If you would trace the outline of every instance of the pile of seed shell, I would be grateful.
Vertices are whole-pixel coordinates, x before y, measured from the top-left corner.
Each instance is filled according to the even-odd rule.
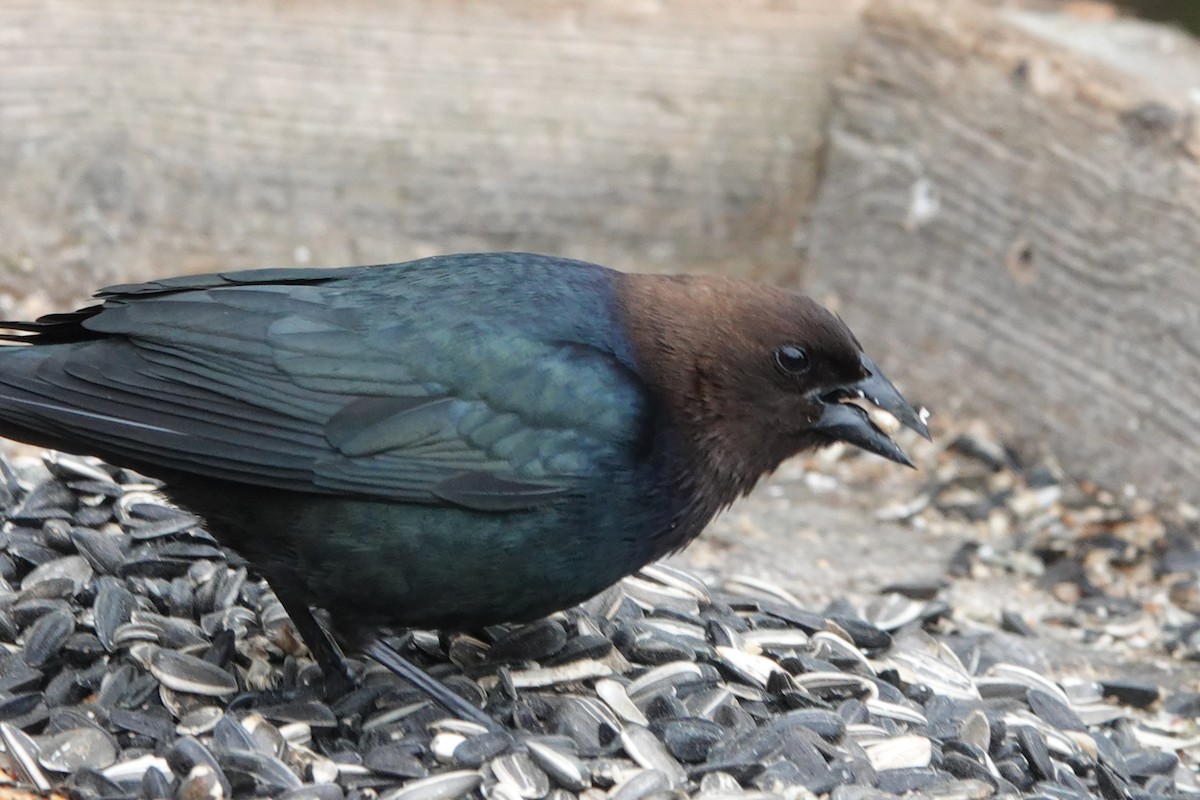
[[[1024,576],[1059,603],[1072,607],[1072,613],[1043,621],[1079,631],[1078,640],[1101,646],[1110,643],[1131,653],[1160,652],[1180,661],[1200,662],[1200,510],[1186,503],[1154,504],[1130,487],[1119,493],[1090,483],[1067,480],[1051,458],[1026,459],[997,440],[984,426],[973,425],[946,439],[949,445],[922,463],[922,486],[880,510],[879,518],[908,523],[915,527],[942,528],[964,541],[960,551],[948,566],[951,576],[985,580],[997,571]],[[1014,631],[1022,626],[1018,614],[1007,619]]]
[[[54,455],[42,469],[19,473],[0,459],[0,660],[0,778],[35,791],[58,789],[78,798],[208,798],[238,797],[540,800],[636,800],[679,796],[855,800],[904,794],[953,800],[1005,795],[1056,798],[1200,797],[1200,731],[1154,686],[1076,682],[1064,685],[985,655],[975,640],[947,626],[947,604],[890,594],[860,610],[839,602],[820,612],[804,609],[784,590],[745,578],[714,588],[679,570],[655,565],[579,607],[524,626],[498,626],[468,636],[405,631],[390,640],[405,654],[488,711],[503,731],[452,719],[377,665],[360,663],[361,689],[329,702],[319,696],[320,676],[267,586],[217,546],[195,519],[166,503],[143,477],[89,460]]]

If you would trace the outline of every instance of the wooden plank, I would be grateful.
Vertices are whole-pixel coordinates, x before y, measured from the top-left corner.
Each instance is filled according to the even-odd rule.
[[[0,269],[13,296],[53,282],[57,301],[95,283],[181,271],[309,262],[323,264],[387,262],[452,250],[530,248],[628,266],[672,268],[734,264],[739,270],[795,280],[798,263],[790,240],[810,202],[830,79],[853,33],[862,0],[830,5],[824,0],[718,0],[465,2],[356,0],[154,2],[144,0],[0,0]]]
[[[1200,47],[1173,30],[1130,20],[1078,18],[962,0],[879,0],[867,10],[865,30],[835,96],[827,170],[814,212],[811,245],[814,289],[840,303],[844,315],[881,362],[924,403],[937,410],[985,415],[1026,444],[1046,444],[1062,455],[1070,472],[1119,485],[1132,482],[1161,497],[1200,498],[1200,171],[1192,89],[1200,84]]]

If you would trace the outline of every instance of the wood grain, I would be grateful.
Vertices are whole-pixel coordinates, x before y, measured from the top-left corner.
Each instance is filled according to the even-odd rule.
[[[526,3],[353,0],[155,2],[151,0],[0,0],[0,263],[10,295],[52,284],[56,301],[96,283],[176,272],[297,263],[332,264],[386,262],[459,249],[532,249],[631,266],[678,269],[722,265],[793,281],[799,269],[791,238],[811,199],[829,80],[855,28],[861,0],[831,5],[822,0],[607,0],[538,0]]]
[[[1184,87],[1200,85],[1200,56],[1196,43],[1173,31],[1137,22],[1072,19],[957,0],[881,0],[869,7],[864,35],[836,92],[826,176],[813,215],[814,288],[840,302],[844,316],[899,381],[933,409],[986,415],[1027,444],[1044,444],[1062,455],[1070,472],[1120,486],[1130,482],[1160,497],[1200,498],[1200,176],[1195,122]]]

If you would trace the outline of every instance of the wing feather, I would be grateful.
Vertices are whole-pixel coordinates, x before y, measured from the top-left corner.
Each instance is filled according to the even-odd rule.
[[[645,406],[642,387],[614,354],[598,344],[525,333],[520,324],[477,304],[468,314],[446,298],[430,298],[430,283],[408,287],[398,266],[388,289],[368,270],[267,270],[181,278],[106,289],[102,305],[14,329],[34,331],[24,345],[0,354],[0,424],[64,448],[80,447],[140,464],[269,487],[458,506],[496,512],[536,506],[561,496],[612,453],[632,446],[633,421]]]

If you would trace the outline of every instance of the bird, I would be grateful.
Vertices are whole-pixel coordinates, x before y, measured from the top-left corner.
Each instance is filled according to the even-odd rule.
[[[693,540],[714,516],[791,456],[841,441],[910,467],[912,461],[863,408],[873,404],[928,439],[926,422],[879,369],[841,318],[805,295],[727,276],[636,274],[565,258],[524,253],[464,253],[368,267],[256,269],[174,277],[101,289],[90,307],[28,321],[0,321],[0,436],[55,450],[92,455],[160,480],[169,499],[202,518],[219,542],[248,560],[270,584],[332,686],[353,685],[337,642],[378,659],[459,717],[491,719],[382,643],[379,630],[404,627],[459,630],[532,620],[577,604]],[[315,619],[313,605],[328,611],[336,642]]]

